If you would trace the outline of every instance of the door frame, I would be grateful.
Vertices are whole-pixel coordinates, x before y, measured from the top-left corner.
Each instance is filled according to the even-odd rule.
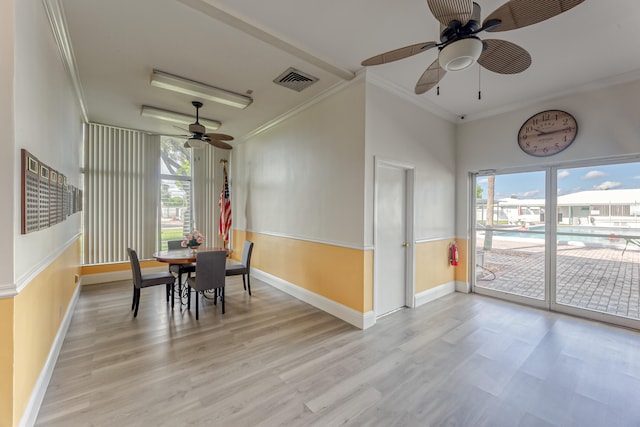
[[[468,186],[470,190],[468,196],[469,217],[468,232],[470,237],[469,254],[468,276],[472,292],[565,314],[636,329],[640,329],[640,320],[600,312],[557,303],[556,299],[557,249],[556,235],[557,231],[556,215],[557,209],[557,175],[559,170],[566,169],[639,162],[640,155],[619,156],[558,163],[550,165],[518,168],[490,169],[468,173]],[[545,301],[538,300],[488,289],[482,289],[478,292],[475,267],[476,263],[476,231],[475,186],[478,175],[523,173],[543,170],[546,174],[545,182],[546,202],[545,229],[549,231],[545,233]]]
[[[405,306],[411,308],[415,308],[415,249],[414,226],[414,192],[415,166],[394,160],[386,159],[374,156],[373,228],[373,245],[374,249],[373,258],[373,306],[374,316],[378,317],[378,268],[381,261],[378,257],[378,252],[376,248],[378,237],[378,220],[377,216],[378,210],[379,167],[384,166],[403,170],[405,174],[405,181],[406,185],[405,192],[405,235],[406,241],[409,245],[406,252],[405,263]]]
[[[540,300],[520,295],[503,292],[491,289],[483,288],[476,285],[476,226],[477,222],[476,213],[476,203],[475,192],[478,176],[499,175],[505,175],[518,173],[539,172],[545,172],[545,190],[548,194],[550,185],[549,174],[550,167],[532,167],[528,168],[511,168],[484,170],[469,173],[469,188],[473,191],[469,191],[469,233],[470,237],[469,242],[469,257],[468,276],[470,283],[471,292],[534,307],[546,309],[550,309],[550,267],[549,246],[550,232],[545,232],[545,272],[544,276],[545,284],[545,298]],[[550,215],[545,215],[545,229],[548,230],[550,219]],[[549,209],[548,204],[545,204],[545,210]]]

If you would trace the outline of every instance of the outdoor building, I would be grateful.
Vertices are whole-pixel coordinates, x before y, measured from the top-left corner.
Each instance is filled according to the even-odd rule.
[[[562,224],[600,226],[605,227],[631,227],[638,228],[640,224],[640,189],[611,189],[609,190],[592,190],[563,195],[558,197],[558,211],[563,217]]]
[[[585,225],[607,227],[633,227],[637,228],[640,224],[640,189],[612,189],[610,190],[591,190],[562,195],[557,197],[558,217],[558,223],[564,225]],[[544,223],[545,205],[545,199],[530,199],[502,198],[494,202],[494,222],[509,224],[535,224]],[[476,217],[478,221],[486,221],[487,215],[487,201],[483,199],[476,199]]]

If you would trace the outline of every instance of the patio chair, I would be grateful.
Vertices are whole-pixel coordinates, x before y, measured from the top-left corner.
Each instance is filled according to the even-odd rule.
[[[622,256],[623,256],[625,251],[626,251],[628,244],[630,243],[633,245],[640,247],[640,241],[635,239],[627,238],[625,238],[626,243],[621,255]]]

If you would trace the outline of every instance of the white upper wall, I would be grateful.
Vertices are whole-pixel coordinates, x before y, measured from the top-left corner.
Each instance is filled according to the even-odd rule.
[[[426,111],[412,102],[373,83],[368,83],[366,97],[366,198],[365,239],[366,245],[372,245],[374,230],[373,220],[374,208],[374,169],[375,159],[396,162],[414,168],[414,216],[414,237],[416,241],[443,238],[450,238],[454,236],[455,170],[455,125]]]
[[[578,161],[640,154],[640,80],[588,92],[567,96],[526,108],[485,119],[458,125],[456,155],[457,163],[456,212],[456,228],[458,237],[467,237],[469,210],[468,206],[469,190],[468,173],[482,170],[493,169],[536,168],[553,165],[561,165]],[[530,117],[538,112],[553,109],[568,111],[576,118],[578,125],[578,135],[571,146],[559,154],[545,158],[539,158],[527,155],[517,145],[517,134],[522,124]]]
[[[43,230],[21,236],[20,149],[24,148],[50,166],[68,177],[68,183],[78,187],[82,186],[80,171],[82,139],[82,124],[80,110],[69,78],[64,68],[41,0],[23,0],[15,2],[16,22],[15,29],[16,43],[14,95],[15,99],[15,139],[12,159],[13,165],[13,224],[15,263],[14,280],[18,286],[32,274],[49,262],[81,230],[81,213],[74,214],[61,223]]]
[[[363,247],[364,177],[364,80],[357,79],[338,92],[312,105],[235,148],[232,154],[231,184],[233,217],[233,227],[237,229],[274,234],[358,248]]]
[[[14,9],[16,0],[0,0],[2,12],[0,16],[0,126],[3,138],[2,146],[4,155],[0,157],[0,178],[4,184],[2,193],[5,203],[0,204],[0,235],[5,236],[0,247],[0,289],[13,289],[13,261],[14,257],[13,250],[13,238],[6,236],[13,236],[14,230],[14,206],[6,201],[14,200],[14,195],[18,193],[20,188],[20,182],[14,183],[16,165],[14,157],[15,149],[14,118],[14,103],[15,95],[13,86],[15,71],[15,24]]]

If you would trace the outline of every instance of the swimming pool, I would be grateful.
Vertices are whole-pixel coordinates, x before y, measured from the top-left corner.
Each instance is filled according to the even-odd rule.
[[[637,239],[640,234],[640,229],[626,228],[590,227],[587,226],[583,227],[558,226],[557,234],[557,240],[562,243],[569,242],[581,242],[586,244],[624,246],[626,243],[625,237]],[[526,231],[522,230],[494,231],[494,237],[502,237],[522,239],[544,239],[545,225],[531,227]]]

